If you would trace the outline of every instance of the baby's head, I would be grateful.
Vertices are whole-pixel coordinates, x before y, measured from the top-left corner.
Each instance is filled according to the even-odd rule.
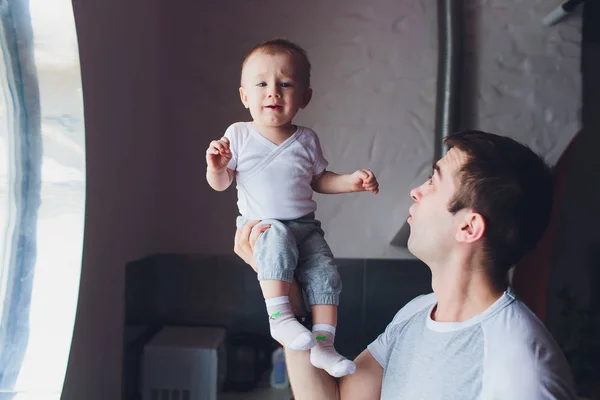
[[[247,55],[242,66],[240,94],[241,100],[245,107],[249,108],[254,121],[260,125],[274,127],[288,125],[296,114],[298,110],[307,106],[312,95],[312,90],[310,86],[310,74],[311,66],[305,51],[293,42],[283,39],[274,39],[255,46]]]
[[[254,54],[262,54],[268,56],[272,56],[283,55],[288,57],[288,62],[295,64],[296,70],[298,74],[298,78],[305,88],[310,88],[311,66],[306,51],[295,43],[286,39],[279,38],[260,43],[249,51],[242,64],[242,84],[243,86],[244,72],[245,68]]]

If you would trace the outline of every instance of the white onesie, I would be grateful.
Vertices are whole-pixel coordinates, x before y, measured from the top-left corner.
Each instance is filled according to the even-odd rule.
[[[235,171],[238,196],[238,207],[241,215],[248,220],[263,220],[267,219],[294,220],[314,212],[317,207],[316,202],[312,199],[313,191],[311,184],[313,176],[323,172],[328,164],[322,153],[319,140],[315,132],[309,128],[298,126],[294,134],[278,146],[267,139],[254,129],[251,122],[240,122],[232,124],[224,134],[229,139],[232,158],[227,167]]]

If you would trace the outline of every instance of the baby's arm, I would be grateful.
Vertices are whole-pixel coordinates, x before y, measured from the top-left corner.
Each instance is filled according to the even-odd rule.
[[[234,175],[234,171],[228,168],[224,170],[217,170],[217,171],[207,168],[207,172],[206,177],[209,184],[214,190],[219,191],[223,191],[227,189],[231,184],[233,180]]]
[[[314,176],[311,184],[314,191],[318,193],[329,194],[347,193],[352,192],[365,191],[369,191],[374,194],[378,194],[379,188],[377,180],[373,172],[367,169],[362,169],[350,174],[338,174],[331,171],[324,171],[319,174]]]
[[[360,169],[351,174],[339,174],[326,170],[328,163],[324,157],[318,137],[313,131],[313,135],[308,147],[313,153],[313,178],[311,184],[314,191],[318,193],[331,194],[345,193],[363,191],[369,191],[374,194],[378,194],[379,188],[377,180],[373,172],[367,169]]]
[[[207,167],[207,171],[206,175],[207,181],[212,188],[217,191],[222,191],[228,188],[232,183],[234,175],[234,171],[227,166],[232,157],[228,139],[224,137],[222,138],[211,142],[206,152]]]

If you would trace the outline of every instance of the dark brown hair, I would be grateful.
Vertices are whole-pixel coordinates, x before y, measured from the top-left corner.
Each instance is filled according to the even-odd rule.
[[[296,58],[301,68],[301,74],[300,78],[307,88],[310,87],[311,67],[306,51],[301,47],[292,41],[282,38],[277,38],[259,44],[250,50],[246,56],[242,64],[242,71],[251,55],[259,51],[271,55],[279,54],[283,53],[288,54]]]
[[[472,130],[450,135],[444,141],[448,148],[457,148],[467,154],[467,160],[458,173],[460,187],[449,205],[449,212],[455,213],[463,209],[470,209],[484,217],[486,225],[483,239],[486,256],[486,267],[490,268],[490,275],[497,285],[506,286],[508,270],[537,245],[549,222],[553,200],[553,177],[552,170],[543,159],[526,146],[506,137],[479,131]]]

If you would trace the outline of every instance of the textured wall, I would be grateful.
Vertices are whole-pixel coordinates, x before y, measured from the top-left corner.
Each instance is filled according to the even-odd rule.
[[[279,3],[272,7],[259,2],[235,2],[231,0],[206,6],[188,0],[168,10],[167,53],[163,70],[170,131],[165,135],[161,229],[157,241],[157,250],[218,253],[230,250],[234,230],[235,190],[215,194],[204,181],[204,150],[211,139],[219,137],[230,122],[249,118],[238,99],[239,65],[247,49],[258,42],[277,36],[290,37],[306,48],[313,63],[314,100],[295,122],[313,127],[319,135],[332,170],[347,173],[363,166],[375,170],[382,186],[379,196],[364,193],[332,196],[317,195],[318,211],[334,253],[340,257],[408,257],[407,253],[388,246],[390,241],[405,219],[410,202],[408,191],[429,174],[432,160],[437,50],[436,6],[434,1],[407,1],[373,0],[369,4],[359,1]],[[463,90],[469,110],[465,125],[508,135],[526,143],[555,161],[579,128],[578,115],[580,101],[579,58],[580,21],[577,17],[551,28],[542,27],[541,20],[552,5],[545,1],[468,1],[468,59]]]
[[[554,164],[577,132],[581,129],[581,75],[580,71],[581,39],[581,18],[579,12],[553,27],[544,27],[540,21],[550,9],[559,3],[542,0],[530,1],[508,0],[484,1],[468,1],[467,11],[468,31],[468,66],[465,80],[476,82],[475,96],[469,95],[471,100],[467,119],[472,126],[510,136],[528,145],[545,156],[550,163]]]

